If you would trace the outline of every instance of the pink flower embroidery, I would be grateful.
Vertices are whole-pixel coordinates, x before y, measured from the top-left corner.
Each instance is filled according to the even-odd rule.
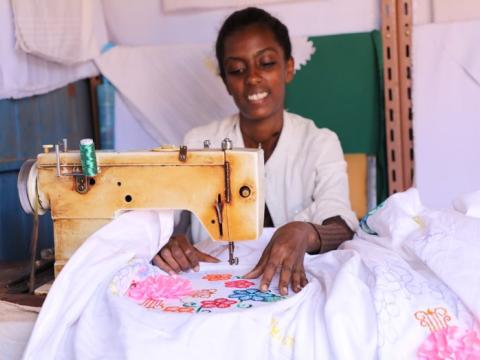
[[[422,360],[452,359],[461,360],[480,360],[480,340],[477,333],[473,330],[469,329],[467,330],[454,326],[449,326],[440,330],[432,332],[423,343],[422,343],[417,352],[418,358]]]
[[[247,288],[252,286],[256,284],[252,282],[245,280],[233,280],[235,281],[231,281],[225,282],[225,286],[229,288]]]
[[[163,311],[167,312],[184,313],[193,313],[195,308],[189,307],[173,306],[163,307]]]
[[[202,279],[209,281],[219,281],[228,280],[233,276],[230,274],[207,274],[203,276]]]
[[[157,276],[150,276],[143,280],[138,282],[133,281],[130,286],[127,292],[127,296],[138,302],[142,302],[147,299],[159,300],[160,299],[177,299],[183,296],[189,295],[192,291],[192,286],[191,281],[175,276],[155,275]]]
[[[217,298],[219,299],[211,300],[207,300],[201,301],[201,307],[204,308],[227,308],[236,303],[236,301],[227,299],[225,298]]]

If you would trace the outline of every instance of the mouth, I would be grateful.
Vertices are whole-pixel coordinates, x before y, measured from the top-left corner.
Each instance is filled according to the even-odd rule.
[[[254,94],[249,94],[247,97],[250,102],[257,103],[262,102],[269,94],[265,91],[261,91],[263,92],[252,93]]]

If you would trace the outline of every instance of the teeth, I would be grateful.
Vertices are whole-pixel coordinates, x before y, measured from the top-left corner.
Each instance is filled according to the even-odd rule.
[[[262,93],[253,94],[248,96],[248,99],[251,101],[256,101],[261,100],[267,97],[267,92],[260,92]]]

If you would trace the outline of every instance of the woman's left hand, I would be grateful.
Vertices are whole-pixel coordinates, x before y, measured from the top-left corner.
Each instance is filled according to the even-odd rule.
[[[278,271],[280,275],[279,282],[279,290],[281,295],[287,295],[289,283],[294,292],[299,292],[308,283],[305,272],[303,262],[305,253],[317,251],[320,247],[320,239],[311,224],[304,222],[296,221],[287,224],[281,227],[275,232],[254,269],[243,277],[251,279],[256,278],[263,274],[260,285],[261,291],[267,291],[274,275]]]

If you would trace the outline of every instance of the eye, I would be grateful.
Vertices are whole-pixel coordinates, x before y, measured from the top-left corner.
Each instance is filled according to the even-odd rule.
[[[274,61],[263,61],[262,63],[261,61],[261,66],[265,68],[269,68],[274,66],[277,63]]]
[[[227,66],[226,69],[226,73],[230,75],[240,75],[244,73],[245,71],[245,67],[240,65],[238,66]]]

